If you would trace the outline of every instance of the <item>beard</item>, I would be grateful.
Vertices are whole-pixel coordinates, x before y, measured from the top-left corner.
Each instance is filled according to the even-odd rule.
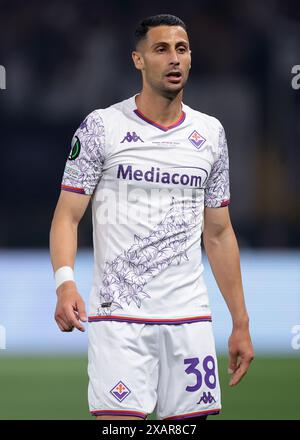
[[[161,80],[159,80],[155,79],[146,77],[146,80],[151,89],[153,90],[160,95],[164,97],[172,100],[178,96],[183,90],[188,79],[188,74],[182,77],[182,79],[179,84],[177,84],[167,83],[164,76]]]

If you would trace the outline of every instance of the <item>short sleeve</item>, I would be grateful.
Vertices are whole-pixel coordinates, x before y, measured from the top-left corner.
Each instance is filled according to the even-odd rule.
[[[229,172],[229,162],[227,142],[225,133],[224,129],[221,124],[219,129],[218,146],[218,156],[213,165],[205,188],[204,203],[205,207],[210,207],[214,208],[227,206],[230,202]]]
[[[92,195],[95,188],[102,176],[104,158],[105,134],[103,121],[100,115],[96,111],[92,111],[84,120],[74,134],[72,141],[72,147],[66,163],[62,180],[61,189],[64,190],[88,195]]]

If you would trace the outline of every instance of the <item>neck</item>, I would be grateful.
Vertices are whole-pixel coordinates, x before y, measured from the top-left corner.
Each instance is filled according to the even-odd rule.
[[[148,118],[154,121],[159,124],[166,126],[171,125],[179,119],[182,112],[182,101],[183,91],[181,90],[175,97],[169,98],[156,94],[144,87],[141,92],[136,98],[136,105],[138,110]]]

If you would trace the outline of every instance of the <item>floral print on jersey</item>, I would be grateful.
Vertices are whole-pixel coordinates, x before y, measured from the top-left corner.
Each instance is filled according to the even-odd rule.
[[[72,144],[79,140],[80,144],[80,152],[78,156],[75,160],[68,159],[66,164],[62,181],[62,188],[68,190],[81,190],[84,194],[91,195],[102,176],[102,171],[104,160],[105,134],[102,118],[94,111],[88,115],[78,128],[74,135]]]
[[[99,293],[101,306],[98,309],[98,315],[109,315],[117,309],[123,309],[123,304],[135,304],[137,308],[141,307],[142,302],[150,298],[150,296],[145,289],[146,284],[160,274],[172,264],[180,264],[182,260],[189,260],[186,252],[188,241],[195,232],[195,228],[199,227],[200,212],[194,197],[190,200],[186,201],[178,201],[172,196],[171,207],[161,222],[157,224],[154,230],[150,235],[142,237],[135,235],[133,244],[121,254],[111,261],[106,261],[105,264],[103,278],[103,288],[101,288]],[[200,228],[199,230],[199,240],[200,238]]]
[[[217,160],[213,164],[209,178],[205,190],[204,206],[209,207],[215,208],[228,205],[230,200],[229,177],[229,161],[227,144],[225,132],[223,127],[221,126],[219,130],[219,156]]]

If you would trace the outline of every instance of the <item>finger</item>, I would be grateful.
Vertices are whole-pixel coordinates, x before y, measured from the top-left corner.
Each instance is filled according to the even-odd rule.
[[[62,327],[61,330],[67,332],[71,331],[75,328],[74,327],[69,321],[63,312],[59,314],[58,313],[55,317],[56,320],[60,325]]]
[[[54,316],[57,323],[57,324],[59,323],[63,330],[64,331],[71,327],[70,326],[70,325],[67,318],[63,308],[57,308],[56,313],[55,311],[55,316]]]
[[[83,332],[85,331],[85,329],[81,323],[79,321],[76,315],[76,312],[72,309],[65,312],[66,318],[67,323],[69,328],[73,326],[74,327]]]
[[[61,331],[66,332],[72,331],[73,329],[73,327],[72,327],[66,323],[63,319],[59,318],[57,318],[56,321]]]
[[[83,332],[85,332],[85,329],[81,323],[80,325],[80,322],[75,318],[71,319],[69,319],[70,327],[74,327]]]
[[[228,374],[233,374],[238,367],[238,352],[233,352],[229,351],[229,355],[228,370]]]
[[[248,370],[251,363],[245,360],[242,360],[239,366],[232,376],[231,380],[230,381],[229,386],[234,386],[240,382],[243,377],[244,377]]]
[[[61,325],[59,321],[57,321],[57,324],[60,330],[63,331],[64,331],[64,329],[62,325]]]
[[[61,313],[57,313],[56,315],[55,313],[55,320],[60,329],[63,331],[69,327],[67,323],[65,322]]]
[[[66,329],[66,332],[72,332],[74,329],[74,327],[70,327],[67,331]]]
[[[82,300],[78,300],[76,303],[76,310],[78,313],[78,320],[79,318],[82,322],[86,322],[87,320],[87,316],[85,308],[85,305],[83,301]]]

